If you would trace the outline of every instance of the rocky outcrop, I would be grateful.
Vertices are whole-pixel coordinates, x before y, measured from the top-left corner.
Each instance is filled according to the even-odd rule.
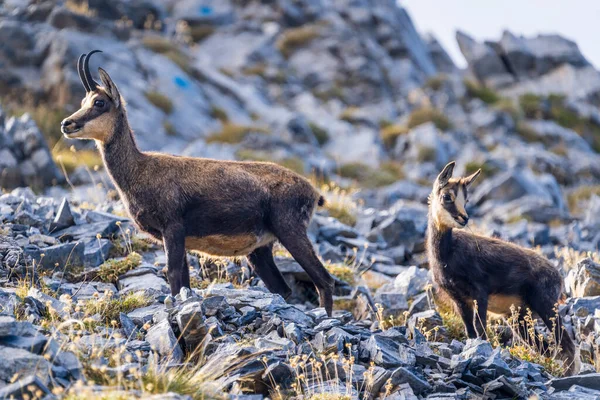
[[[55,165],[45,140],[32,119],[27,115],[20,117],[7,117],[0,108],[0,187],[11,188],[22,186],[29,186],[37,189],[64,182],[64,177]]]
[[[467,61],[470,70],[481,82],[492,87],[501,89],[506,94],[514,97],[527,93],[534,93],[543,95],[560,94],[575,98],[585,98],[595,95],[600,88],[600,76],[581,52],[576,43],[561,36],[541,34],[535,37],[528,38],[505,31],[499,41],[478,42],[462,31],[458,31],[456,36],[460,49]]]

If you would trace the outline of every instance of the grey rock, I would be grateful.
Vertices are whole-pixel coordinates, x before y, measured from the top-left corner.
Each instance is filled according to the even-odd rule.
[[[600,308],[600,296],[594,296],[590,297],[573,298],[569,300],[571,307],[571,311],[576,317],[584,318],[591,314],[593,314],[595,310]]]
[[[428,270],[419,268],[416,266],[412,266],[400,273],[396,278],[393,285],[396,290],[408,298],[410,298],[424,291],[426,286],[431,283]]]
[[[371,359],[375,364],[384,368],[392,368],[404,365],[406,361],[400,355],[399,348],[402,343],[408,343],[405,337],[391,337],[381,334],[374,334],[365,342],[365,348]]]
[[[187,347],[192,351],[199,345],[209,332],[209,328],[205,322],[205,318],[203,314],[203,304],[199,302],[192,302],[183,305],[176,318],[181,334],[185,341]]]
[[[50,227],[50,231],[65,229],[76,224],[72,213],[67,199],[63,198],[55,217]]]
[[[409,384],[409,386],[415,394],[419,395],[433,388],[425,379],[420,378],[408,369],[403,367],[400,367],[393,371],[390,378],[393,385]]]
[[[573,271],[573,277],[567,281],[569,281],[571,294],[575,297],[579,297],[596,296],[600,295],[600,265],[596,263],[589,258],[584,258],[578,262],[574,270],[571,270],[569,274]]]
[[[596,390],[600,390],[600,373],[592,373],[592,374],[569,376],[571,377],[555,378],[549,381],[549,385],[558,391],[567,390],[574,385],[590,389]]]
[[[0,345],[2,346],[21,349],[26,350],[35,354],[41,355],[47,343],[47,338],[43,335],[39,334],[34,336],[6,336],[0,338]]]
[[[267,335],[263,337],[257,338],[255,342],[256,347],[260,349],[276,349],[286,351],[292,351],[296,348],[294,342],[289,339],[280,337],[276,331],[272,331]]]
[[[448,333],[443,324],[442,318],[436,310],[429,310],[413,314],[409,319],[408,324],[408,328],[413,337],[417,334],[416,330],[422,331],[422,333],[429,332],[431,335],[431,340],[438,341],[446,341]]]
[[[501,349],[497,348],[493,352],[490,356],[485,362],[481,364],[481,368],[493,369],[496,373],[496,376],[504,375],[505,376],[512,376],[513,374],[508,364],[502,359],[501,354]]]
[[[71,226],[71,227],[53,232],[53,236],[57,237],[63,240],[77,241],[83,239],[96,238],[98,234],[103,238],[108,238],[113,234],[118,233],[118,227],[115,219],[110,221],[102,221],[80,225]]]
[[[170,362],[177,363],[183,361],[183,352],[178,343],[174,333],[168,321],[164,320],[152,326],[148,331],[146,335],[146,340],[158,353],[162,357]]]
[[[218,312],[227,308],[229,305],[226,298],[223,296],[212,296],[205,299],[202,303],[202,310],[203,314],[209,317],[217,315]]]
[[[152,321],[154,315],[157,313],[165,310],[165,305],[157,303],[158,304],[153,304],[148,306],[139,308],[128,313],[127,316],[130,319],[139,327],[143,326],[147,322]]]
[[[138,272],[134,270],[134,271],[120,277],[118,283],[120,293],[125,293],[143,291],[150,294],[162,294],[170,292],[170,288],[165,280],[159,277],[155,273],[150,270],[141,270]]]
[[[125,314],[121,312],[119,314],[119,320],[126,337],[129,338],[133,337],[138,331],[138,329],[135,323]]]
[[[46,359],[40,356],[30,353],[29,351],[16,348],[12,348],[0,346],[0,357],[3,361],[3,367],[0,371],[0,381],[9,382],[17,372],[20,376],[37,376],[40,380],[42,384],[47,385],[49,380],[50,365]]]
[[[112,242],[108,239],[100,238],[102,239],[93,238],[84,241],[84,265],[87,267],[96,267],[102,264],[109,256],[111,250],[114,246]]]
[[[41,249],[28,247],[25,252],[35,261],[39,268],[48,271],[70,271],[71,269],[80,267],[84,265],[84,253],[85,251],[84,244],[79,242],[69,242],[47,247]]]
[[[20,398],[27,396],[30,398],[34,398],[39,397],[40,394],[45,395],[50,395],[51,392],[47,386],[47,382],[45,382],[36,375],[30,375],[19,379],[13,383],[0,388],[0,398],[6,399],[15,398]]]
[[[58,314],[61,318],[66,319],[70,316],[69,306],[61,301],[49,295],[44,293],[38,289],[33,287],[28,290],[28,296],[40,302],[47,310],[48,306],[54,312]]]

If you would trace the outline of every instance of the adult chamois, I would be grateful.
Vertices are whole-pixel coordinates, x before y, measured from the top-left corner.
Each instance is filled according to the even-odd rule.
[[[452,178],[455,162],[450,162],[441,172],[435,182],[429,200],[429,214],[427,240],[427,253],[435,287],[450,298],[462,320],[469,338],[486,337],[487,312],[510,316],[512,304],[518,310],[519,334],[526,340],[524,320],[528,309],[538,314],[550,330],[554,329],[554,334],[561,347],[560,357],[564,359],[568,374],[575,373],[580,366],[575,345],[566,331],[562,330],[562,324],[555,310],[555,306],[561,299],[563,291],[563,280],[561,274],[547,259],[533,251],[498,239],[468,233],[459,229],[467,225],[469,218],[465,210],[468,189],[480,173],[480,169],[468,177]]]
[[[186,259],[186,249],[193,249],[219,256],[247,256],[250,264],[269,290],[286,298],[292,293],[273,260],[272,245],[277,239],[305,270],[317,288],[320,304],[328,314],[332,314],[334,280],[317,257],[307,234],[307,227],[317,205],[324,205],[324,199],[306,179],[287,169],[272,163],[258,162],[238,162],[176,156],[139,150],[128,122],[125,104],[114,82],[102,68],[98,69],[103,86],[94,81],[89,69],[90,56],[98,50],[80,56],[77,65],[79,76],[86,91],[80,110],[61,122],[61,130],[67,138],[91,139],[95,140],[105,166],[121,197],[132,219],[140,229],[163,243],[167,258],[169,284],[173,295],[190,286],[189,271]]]

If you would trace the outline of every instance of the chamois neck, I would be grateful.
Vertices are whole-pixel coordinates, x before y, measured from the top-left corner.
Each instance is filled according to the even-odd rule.
[[[110,139],[98,145],[104,162],[105,167],[112,179],[119,188],[126,190],[130,183],[135,179],[140,162],[143,157],[143,153],[138,148],[134,138],[133,133],[129,125],[125,111],[122,111],[117,117],[113,128],[113,132],[109,135]]]
[[[452,252],[452,228],[438,224],[430,207],[429,209],[427,235],[427,241],[430,254],[432,256],[439,260],[442,260],[449,256]]]

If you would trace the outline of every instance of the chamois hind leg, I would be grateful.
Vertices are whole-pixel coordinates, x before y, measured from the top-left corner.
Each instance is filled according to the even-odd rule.
[[[475,327],[477,336],[486,340],[487,340],[487,316],[488,300],[487,296],[481,296],[477,301],[477,312],[474,317],[475,321]]]
[[[167,260],[168,272],[168,277],[172,295],[177,295],[184,286],[189,287],[190,284],[189,271],[187,264],[185,249],[185,232],[182,224],[173,224],[162,232],[164,246]]]
[[[545,295],[539,290],[535,290],[530,292],[528,301],[531,307],[542,319],[547,327],[553,334],[561,349],[559,356],[565,363],[567,375],[572,375],[577,373],[580,368],[580,364],[579,355],[575,344],[570,337],[568,333],[563,328],[561,319],[557,312],[555,307],[557,300],[552,298],[547,294]],[[537,297],[535,294],[537,291]]]
[[[275,264],[272,253],[272,245],[267,245],[256,249],[246,257],[248,260],[256,274],[261,278],[265,285],[272,293],[276,293],[287,299],[292,293],[283,276]]]
[[[319,295],[320,302],[320,306],[325,308],[328,315],[331,316],[333,308],[333,291],[335,282],[316,255],[312,245],[306,233],[304,226],[286,226],[274,227],[274,232],[283,246],[289,251],[292,256],[301,266],[306,271],[316,288]]]

